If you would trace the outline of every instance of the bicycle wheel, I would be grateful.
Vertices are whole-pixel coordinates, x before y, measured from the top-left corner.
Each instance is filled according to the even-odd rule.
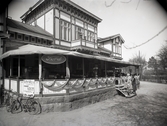
[[[11,112],[12,104],[12,98],[8,98],[10,99],[6,99],[6,108],[7,112]]]
[[[20,102],[17,100],[13,100],[11,108],[11,113],[14,113],[12,114],[18,113],[22,111],[22,108]]]
[[[6,108],[7,112],[11,112],[11,108],[10,103],[8,100],[6,103]]]
[[[33,99],[30,99],[27,105],[28,105],[28,111],[30,115],[33,115],[41,113],[40,112],[40,106],[39,102]]]

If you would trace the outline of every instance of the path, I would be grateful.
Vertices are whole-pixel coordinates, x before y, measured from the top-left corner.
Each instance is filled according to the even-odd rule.
[[[141,88],[137,92],[137,96],[131,98],[127,98],[120,96],[116,96],[112,99],[106,100],[102,102],[90,105],[82,108],[67,112],[59,112],[43,113],[39,115],[33,116],[28,115],[28,113],[11,114],[6,112],[4,108],[0,108],[0,126],[166,126],[167,122],[167,85],[147,82],[141,82]]]

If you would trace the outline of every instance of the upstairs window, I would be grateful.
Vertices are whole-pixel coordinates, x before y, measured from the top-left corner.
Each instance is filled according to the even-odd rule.
[[[88,37],[87,35],[88,41],[94,42],[95,38],[94,33],[89,31],[88,32]]]
[[[83,40],[84,38],[84,29],[80,27],[77,27],[76,25],[76,40],[81,38],[81,35]]]
[[[82,21],[78,19],[76,19],[76,25],[81,26],[79,27],[84,27],[84,25],[83,21]]]
[[[70,23],[64,22],[66,21],[61,21],[60,26],[61,24],[60,31],[61,35],[61,39],[67,41],[71,41],[71,30],[70,32],[71,27]]]
[[[69,22],[70,22],[71,18],[70,20],[70,15],[67,14],[63,12],[60,12],[60,18]]]
[[[93,32],[94,32],[94,27],[93,26],[88,24],[88,30],[89,30]]]
[[[41,17],[37,19],[37,25],[43,29],[44,29],[44,15],[42,16]]]

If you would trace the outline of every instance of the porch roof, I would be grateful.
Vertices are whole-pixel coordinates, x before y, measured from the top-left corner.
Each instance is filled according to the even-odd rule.
[[[51,54],[66,55],[79,57],[93,59],[101,60],[111,62],[117,64],[119,66],[139,66],[139,64],[136,64],[123,61],[111,58],[111,57],[100,56],[85,54],[74,51],[70,51],[58,49],[50,48],[41,46],[31,45],[30,44],[22,46],[17,49],[8,51],[9,52],[6,52],[0,56],[0,60],[1,60],[7,57],[17,55],[24,55],[41,54]]]

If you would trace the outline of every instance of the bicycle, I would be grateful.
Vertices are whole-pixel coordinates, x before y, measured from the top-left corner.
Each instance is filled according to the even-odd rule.
[[[41,112],[41,108],[40,103],[36,100],[34,98],[34,94],[32,95],[26,96],[22,94],[20,95],[19,95],[17,99],[13,101],[12,106],[11,112],[14,113],[18,113],[19,111],[22,112],[22,111],[27,112],[31,115],[35,115],[40,113]]]
[[[18,108],[19,105],[14,103],[16,102],[18,93],[16,92],[12,92],[12,90],[3,89],[4,91],[4,103],[6,107],[7,112],[10,112],[14,114],[15,113],[19,110],[19,106]]]
[[[3,89],[4,91],[4,103],[6,107],[7,112],[11,112],[12,108],[13,100],[14,102],[14,96],[13,98],[14,94],[13,92],[12,94],[12,90]]]

